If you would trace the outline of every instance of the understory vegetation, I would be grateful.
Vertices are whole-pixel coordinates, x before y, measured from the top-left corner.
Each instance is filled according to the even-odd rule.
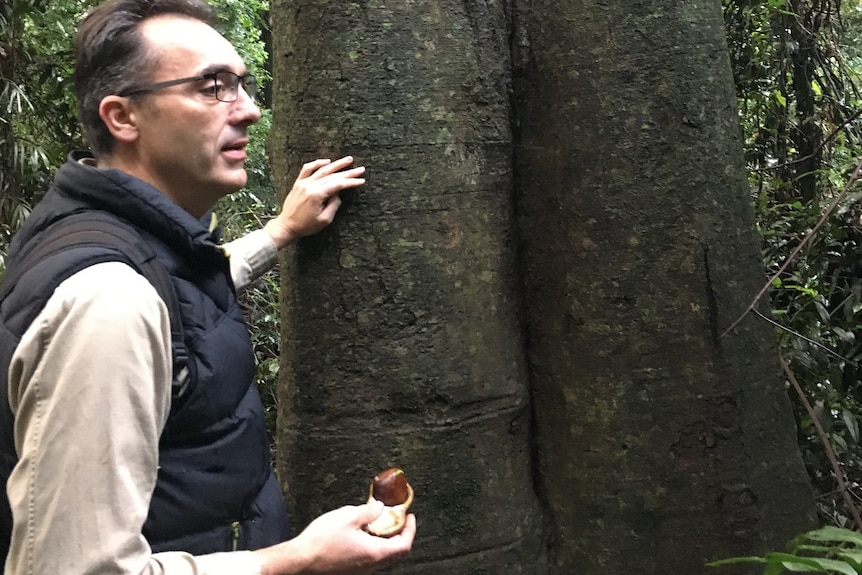
[[[771,315],[759,317],[774,324],[780,343],[784,370],[799,429],[799,441],[806,467],[813,483],[824,524],[858,528],[862,473],[862,367],[862,188],[857,181],[862,170],[862,132],[859,75],[862,70],[862,7],[857,0],[724,0],[724,10],[745,145],[745,156],[762,244]]]
[[[862,188],[857,181],[862,171],[862,99],[858,74],[862,73],[862,0],[722,0],[752,196],[763,247],[764,283],[771,284],[761,299],[771,307],[770,315],[749,311],[775,326],[797,422],[801,452],[816,492],[823,525],[862,529],[857,508],[862,508]],[[0,4],[0,274],[10,238],[44,191],[68,151],[82,145],[72,92],[72,59],[70,40],[76,21],[96,0],[13,0]],[[221,201],[216,209],[227,238],[237,237],[273,215],[279,202],[269,180],[264,142],[269,129],[266,0],[213,0],[224,15],[223,28],[264,86],[260,102],[265,115],[254,131],[249,162],[249,184],[244,190]],[[275,424],[275,389],[278,373],[279,311],[277,270],[272,272],[241,297],[253,330],[259,368],[258,380],[266,400],[271,426]]]

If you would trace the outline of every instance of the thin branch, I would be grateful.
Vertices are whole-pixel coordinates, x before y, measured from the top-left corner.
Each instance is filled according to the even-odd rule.
[[[719,336],[723,337],[737,326],[747,314],[753,310],[759,301],[768,290],[773,283],[786,269],[796,256],[808,242],[812,239],[849,191],[852,186],[862,175],[862,161],[860,161],[842,190],[823,214],[815,226],[811,230],[794,249],[771,278],[767,281],[743,313]]]
[[[862,518],[850,494],[850,491],[844,479],[843,473],[838,462],[837,457],[825,431],[811,405],[794,375],[783,356],[779,356],[782,368],[810,416],[832,466],[834,474],[844,501],[851,513],[854,522],[857,528],[862,528]]]
[[[837,127],[825,138],[821,142],[814,151],[803,157],[797,158],[772,166],[751,169],[751,172],[755,173],[772,171],[804,162],[812,158],[818,153],[848,125],[854,121],[858,117],[862,114],[862,110],[857,110]]]
[[[798,338],[803,340],[812,345],[819,348],[837,358],[853,366],[858,366],[858,364],[854,361],[841,355],[825,345],[807,337],[796,331],[791,329],[768,317],[756,309],[752,309],[752,312],[769,323],[778,328]]]

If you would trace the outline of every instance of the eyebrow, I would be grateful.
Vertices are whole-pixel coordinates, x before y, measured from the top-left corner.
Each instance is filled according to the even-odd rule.
[[[197,75],[200,76],[204,76],[208,74],[213,74],[223,72],[229,72],[234,73],[232,69],[228,66],[223,64],[213,64],[206,67],[200,71]],[[248,69],[243,67],[242,71],[237,75],[242,76],[249,74]]]

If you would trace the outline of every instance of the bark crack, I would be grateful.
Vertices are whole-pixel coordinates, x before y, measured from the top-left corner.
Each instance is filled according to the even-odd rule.
[[[713,284],[710,259],[710,249],[708,244],[704,243],[702,245],[705,280],[706,296],[708,307],[708,315],[711,336],[714,344],[718,349],[720,346],[720,332],[718,324],[718,312],[717,299]]]

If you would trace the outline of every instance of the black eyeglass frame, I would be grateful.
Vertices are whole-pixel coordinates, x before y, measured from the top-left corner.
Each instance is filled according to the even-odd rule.
[[[240,75],[229,71],[221,71],[204,74],[197,76],[165,81],[133,87],[123,91],[119,96],[126,97],[141,93],[152,93],[170,87],[182,84],[205,80],[212,80],[214,83],[214,96],[217,100],[229,103],[237,100],[240,86],[248,94],[251,99],[254,99],[257,92],[258,86],[256,77],[251,74]],[[236,96],[232,99],[226,100],[219,96],[225,91],[230,92],[219,86],[218,79],[219,75],[228,75],[236,78]]]

